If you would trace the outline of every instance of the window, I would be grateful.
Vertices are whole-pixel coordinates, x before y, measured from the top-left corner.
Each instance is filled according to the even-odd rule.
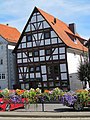
[[[57,65],[55,66],[54,67],[54,74],[59,74],[59,66]]]
[[[30,67],[29,70],[30,72],[34,72],[34,68],[32,67]]]
[[[2,74],[2,79],[5,79],[5,74]]]
[[[0,64],[3,64],[3,59],[1,59],[0,62]]]
[[[40,67],[38,65],[36,68],[37,73],[38,72],[40,71]]]
[[[44,65],[45,66],[41,66],[41,68],[42,74],[46,73],[46,66]]]
[[[43,56],[44,54],[44,50],[40,50],[40,56]]]
[[[53,74],[53,67],[52,66],[48,66],[47,68],[48,74]]]
[[[51,49],[47,49],[46,51],[46,55],[50,55],[51,53]]]
[[[62,72],[66,72],[66,64],[60,64],[60,71]]]
[[[39,56],[39,52],[38,51],[34,51],[34,57]]]
[[[59,53],[62,54],[60,53],[65,53],[65,47],[61,47],[60,49],[59,47]]]
[[[27,38],[27,42],[33,41],[32,40],[32,35],[27,35],[26,38]]]
[[[67,73],[61,73],[61,80],[66,80],[67,78]]]
[[[1,78],[1,73],[0,75],[0,80]]]
[[[46,39],[50,38],[50,31],[46,31],[48,32],[44,32],[44,39]]]
[[[31,57],[32,56],[32,52],[28,52],[28,57]]]

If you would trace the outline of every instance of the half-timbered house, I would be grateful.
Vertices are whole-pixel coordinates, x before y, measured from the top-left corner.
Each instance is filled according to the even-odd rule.
[[[83,43],[84,39],[82,38],[76,33],[75,28],[75,24],[71,24],[67,25],[65,23],[49,14],[40,9],[36,7],[35,7],[28,21],[16,46],[14,50],[14,53],[16,53],[17,65],[17,75],[18,73],[17,84],[23,89],[37,88],[38,87],[42,89],[42,90],[47,89],[52,89],[56,87],[58,87],[64,90],[69,90],[71,87],[73,90],[72,84],[75,86],[75,83],[79,83],[76,77],[77,69],[79,62],[79,61],[82,57],[82,53],[87,51],[87,48],[83,46]]]

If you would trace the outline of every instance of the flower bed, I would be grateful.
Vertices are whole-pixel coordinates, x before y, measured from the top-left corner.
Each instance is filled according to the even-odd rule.
[[[75,107],[73,108],[77,110],[82,110],[84,106],[88,106],[87,105],[90,101],[90,96],[89,91],[83,90],[78,90],[74,92],[73,91],[65,92],[58,88],[56,88],[50,91],[48,90],[46,90],[42,93],[40,89],[39,88],[35,89],[31,88],[30,90],[19,90],[21,89],[13,90],[8,90],[7,88],[3,90],[1,90],[0,95],[1,96],[3,97],[4,102],[10,103],[14,102],[12,103],[18,103],[22,102],[22,98],[24,98],[23,104],[29,104],[36,103],[34,104],[41,103],[54,103],[54,102],[63,104],[64,105],[71,107]]]

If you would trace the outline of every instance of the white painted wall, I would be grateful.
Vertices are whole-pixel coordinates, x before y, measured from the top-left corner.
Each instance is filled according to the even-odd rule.
[[[13,56],[12,52],[15,46],[13,45],[9,45],[9,44],[4,38],[0,36],[0,59],[3,59],[3,64],[0,64],[0,74],[5,74],[5,79],[2,79],[1,77],[0,82],[0,89],[8,88],[8,86],[10,90],[11,89],[13,84],[15,83],[15,78],[16,74],[14,73],[16,73],[15,68],[16,67],[15,60],[15,56]]]
[[[81,53],[83,52],[75,49],[68,48],[67,50],[67,54],[68,68],[69,74],[70,86],[71,90],[82,89],[83,88],[82,84],[80,80],[78,80],[77,73],[78,67],[81,60]]]

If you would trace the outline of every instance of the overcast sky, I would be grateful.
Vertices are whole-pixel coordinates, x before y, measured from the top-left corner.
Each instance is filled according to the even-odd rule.
[[[90,37],[90,0],[0,0],[0,24],[7,24],[7,23],[11,26],[16,27],[21,33],[27,21],[30,16],[31,13],[35,6],[36,6],[45,11],[49,13],[58,18],[64,22],[68,24],[73,22],[74,23],[76,24],[76,29],[79,34],[83,37],[87,39],[89,39]]]

